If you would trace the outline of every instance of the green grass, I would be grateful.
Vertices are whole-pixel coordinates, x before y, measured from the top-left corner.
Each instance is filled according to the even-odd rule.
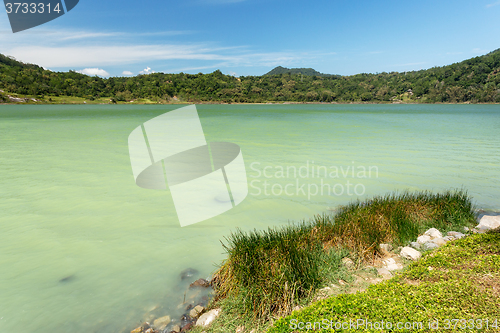
[[[476,331],[477,325],[482,324],[481,332],[497,332],[500,328],[500,228],[485,234],[472,236],[451,242],[433,252],[429,252],[420,260],[410,265],[405,271],[388,281],[370,286],[366,292],[354,294],[344,294],[321,301],[277,321],[268,332],[273,333],[294,332],[300,327],[314,327],[315,323],[318,331],[333,331],[336,322],[339,329],[341,324],[363,320],[355,330],[352,326],[348,331],[379,332],[388,332],[388,329],[382,330],[367,326],[365,322],[406,323],[422,323],[422,328],[411,330],[419,332],[435,331],[440,332]],[[439,329],[429,330],[429,323],[438,324]],[[393,331],[406,331],[404,330],[393,329]],[[447,324],[451,328],[455,329],[446,329]],[[461,320],[456,322],[451,319]],[[489,327],[486,327],[486,319]]]
[[[438,194],[427,192],[407,193],[396,193],[374,198],[366,202],[354,202],[342,207],[334,215],[318,215],[313,220],[285,227],[245,233],[238,231],[229,236],[224,245],[228,256],[214,276],[216,292],[214,306],[218,304],[256,322],[264,323],[275,318],[289,314],[295,306],[309,302],[317,289],[338,277],[341,259],[346,256],[358,261],[369,262],[381,256],[380,243],[406,244],[409,240],[413,240],[428,227],[436,227],[443,231],[455,229],[460,231],[463,226],[472,226],[475,222],[474,208],[470,197],[462,189]]]

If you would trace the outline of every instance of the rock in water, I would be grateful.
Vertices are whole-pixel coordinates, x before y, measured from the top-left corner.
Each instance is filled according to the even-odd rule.
[[[184,270],[180,273],[180,276],[181,280],[186,280],[184,279],[190,278],[199,273],[198,270],[190,268],[188,268]]]
[[[191,283],[189,287],[191,288],[196,287],[201,287],[206,288],[210,287],[210,285],[209,281],[199,278],[201,279],[196,280],[195,282]]]
[[[75,277],[74,273],[73,275],[70,275],[63,278],[59,280],[59,283],[66,283],[74,279]]]
[[[413,261],[417,260],[421,257],[421,253],[418,251],[410,247],[404,247],[401,251],[400,255],[404,258],[409,260],[413,260]]]
[[[196,318],[206,309],[203,306],[197,305],[189,312],[190,317],[192,318]]]
[[[171,319],[169,315],[162,317],[155,320],[153,325],[155,328],[159,328],[164,329],[171,321]]]

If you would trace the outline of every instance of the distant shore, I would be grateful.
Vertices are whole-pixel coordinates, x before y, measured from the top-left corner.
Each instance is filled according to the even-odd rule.
[[[120,101],[116,102],[90,101],[85,100],[81,101],[75,101],[73,97],[68,97],[69,101],[47,101],[43,100],[31,101],[14,101],[6,103],[0,103],[0,105],[189,105],[193,104],[200,105],[254,105],[332,105],[396,105],[400,104],[405,105],[499,105],[500,103],[486,102],[477,103],[469,102],[452,103],[448,102],[437,102],[433,103],[397,101],[389,102],[359,102],[318,102],[272,101],[259,103],[253,102],[244,103],[240,102],[230,102],[232,103],[216,101],[183,101],[169,102],[147,101],[128,101],[124,102]]]

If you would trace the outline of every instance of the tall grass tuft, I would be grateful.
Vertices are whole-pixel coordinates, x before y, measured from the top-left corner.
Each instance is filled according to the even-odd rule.
[[[332,268],[325,269],[325,264],[339,268],[340,259],[348,254],[369,262],[382,254],[378,244],[389,242],[402,245],[415,238],[427,228],[432,227],[445,231],[465,226],[472,226],[476,217],[471,199],[463,189],[436,194],[427,191],[413,193],[407,192],[390,194],[374,198],[365,202],[356,201],[339,208],[335,214],[318,215],[310,221],[284,227],[246,233],[239,231],[231,234],[223,245],[229,256],[214,275],[214,282],[216,289],[216,301],[229,297],[240,300],[243,315],[252,317],[257,320],[266,320],[276,316],[282,316],[289,313],[298,302],[312,295],[331,273]]]

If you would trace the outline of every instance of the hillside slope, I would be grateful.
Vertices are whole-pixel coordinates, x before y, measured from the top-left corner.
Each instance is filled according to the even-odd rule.
[[[371,74],[360,74],[349,76],[308,75],[289,72],[271,75],[233,77],[218,70],[209,74],[171,74],[157,73],[132,77],[111,77],[107,79],[89,76],[72,71],[66,72],[52,72],[35,65],[25,64],[0,54],[0,89],[7,92],[41,98],[45,96],[74,96],[92,100],[101,97],[110,97],[117,101],[125,101],[142,98],[160,102],[167,102],[173,99],[190,102],[251,102],[284,101],[307,102],[413,102],[430,103],[441,102],[500,103],[500,48],[485,55],[469,59],[451,65],[424,70],[400,73],[396,72]],[[288,70],[283,67],[278,71]]]

